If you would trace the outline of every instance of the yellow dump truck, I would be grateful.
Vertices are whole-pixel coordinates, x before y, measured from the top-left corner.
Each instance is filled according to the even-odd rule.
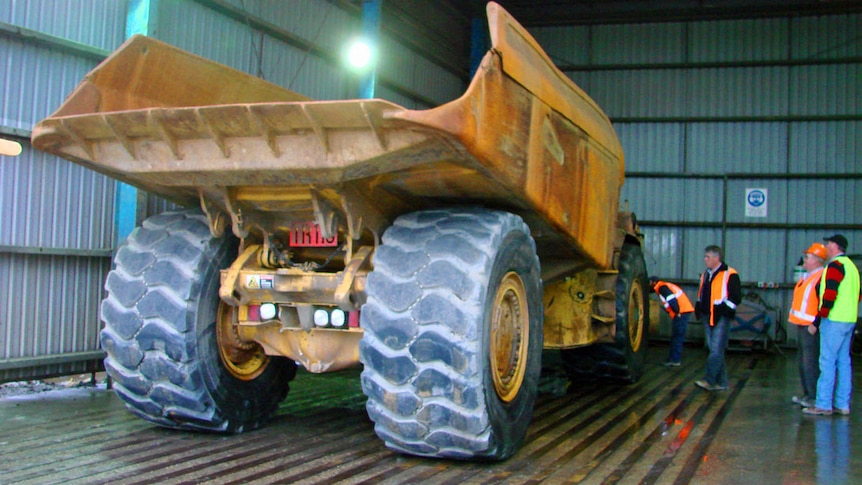
[[[492,44],[463,97],[430,110],[410,110],[383,100],[316,101],[146,37],[132,37],[86,77],[56,112],[33,128],[32,145],[190,208],[147,218],[118,249],[105,285],[108,294],[101,307],[106,368],[128,409],[145,419],[170,428],[239,432],[261,426],[283,400],[300,364],[316,374],[362,364],[361,383],[377,435],[393,450],[422,456],[498,460],[514,454],[525,436],[537,392],[543,349],[560,349],[567,372],[632,381],[640,376],[646,342],[648,292],[639,231],[633,214],[618,211],[624,177],[623,152],[611,123],[595,102],[556,68],[535,40],[495,2],[487,6]]]

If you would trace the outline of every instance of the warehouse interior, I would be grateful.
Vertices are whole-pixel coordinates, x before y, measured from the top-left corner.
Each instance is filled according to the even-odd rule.
[[[715,244],[724,249],[725,261],[739,271],[744,295],[737,331],[731,333],[732,367],[740,385],[714,413],[743,413],[756,424],[756,405],[737,396],[744,392],[763,400],[771,399],[769,387],[779,380],[796,383],[797,330],[786,321],[804,249],[825,237],[840,233],[850,241],[846,252],[862,262],[862,2],[855,0],[651,1],[629,0],[498,0],[499,4],[531,34],[557,68],[595,101],[613,125],[625,155],[624,178],[618,206],[637,215],[647,274],[678,284],[692,300],[696,296],[705,247]],[[483,0],[92,0],[84,10],[75,0],[0,0],[0,50],[3,85],[0,138],[20,144],[20,152],[0,156],[0,384],[104,372],[100,311],[113,258],[123,240],[146,219],[178,207],[177,203],[118,181],[102,173],[32,147],[33,127],[56,111],[86,75],[133,35],[141,34],[285,88],[311,100],[379,99],[412,110],[429,110],[463,96],[490,45]],[[703,330],[699,322],[689,325],[685,343],[694,363],[672,378],[663,377],[659,364],[671,333],[669,318],[658,311],[649,328],[651,366],[644,376],[644,400],[665,388],[676,394],[704,366]],[[782,404],[769,407],[790,415],[763,417],[765,429],[786,447],[813,445],[821,426],[799,425],[798,410]],[[348,65],[348,47],[358,38],[370,39],[377,50],[371,68],[358,71]],[[707,475],[708,466],[668,464],[662,470],[680,468],[696,484],[746,480],[744,475]],[[497,468],[493,473],[472,464],[450,473],[454,482],[475,474],[482,483],[495,483],[516,472]],[[770,464],[754,459],[747,470],[767,481],[794,482],[789,475],[769,475]],[[558,464],[553,480],[597,480],[592,468],[565,477],[566,465]],[[716,454],[732,449],[715,428],[704,432]],[[550,420],[560,396],[551,391],[536,412]],[[129,432],[149,433],[147,423],[118,420],[115,425]],[[798,483],[825,483],[819,469],[811,464]],[[859,464],[849,442],[837,445],[846,463]],[[856,424],[857,415],[828,426],[832,431]],[[360,393],[343,399],[351,417]],[[754,441],[758,435],[752,428],[735,432]],[[646,483],[666,483],[654,477],[643,471]],[[597,400],[605,391],[589,388]],[[416,480],[407,474],[391,482]],[[786,463],[805,459],[788,454]],[[419,464],[404,465],[419,474]],[[298,411],[282,410],[293,419]]]

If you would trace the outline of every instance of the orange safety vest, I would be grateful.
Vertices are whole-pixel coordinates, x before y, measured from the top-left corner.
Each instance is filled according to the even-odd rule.
[[[715,322],[714,315],[715,307],[722,304],[725,304],[732,309],[736,310],[736,304],[728,299],[728,288],[729,276],[733,274],[738,274],[736,270],[728,266],[726,270],[721,272],[720,277],[714,277],[711,282],[710,293],[712,300],[709,305],[710,311],[710,326],[714,326]],[[705,279],[708,272],[704,271],[701,276],[698,295],[702,295],[702,290]]]
[[[658,281],[655,286],[654,290],[659,297],[665,309],[672,319],[676,318],[677,314],[675,314],[672,308],[666,299],[659,291],[662,286],[666,286],[671,291],[672,295],[671,299],[676,299],[680,310],[680,314],[689,313],[694,312],[694,307],[682,289],[678,286],[674,284],[662,281]]]
[[[819,295],[815,288],[820,281],[821,275],[823,268],[820,268],[798,282],[794,288],[793,297],[788,319],[790,323],[798,325],[809,325],[813,323],[818,312],[819,300]]]

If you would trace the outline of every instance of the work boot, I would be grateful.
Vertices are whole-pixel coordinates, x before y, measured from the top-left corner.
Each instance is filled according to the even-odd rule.
[[[826,409],[820,408],[816,407],[806,407],[802,409],[803,414],[822,416],[831,416],[834,412],[830,409]],[[849,409],[848,412],[849,414]]]
[[[715,387],[707,382],[708,381],[702,380],[698,380],[693,383],[697,386],[702,388],[708,391],[712,391]]]

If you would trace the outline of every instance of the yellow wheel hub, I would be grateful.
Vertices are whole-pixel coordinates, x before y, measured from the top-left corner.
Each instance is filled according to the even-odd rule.
[[[222,362],[231,375],[241,380],[248,381],[255,379],[265,370],[270,361],[269,357],[265,354],[261,346],[255,342],[244,341],[239,336],[237,329],[236,309],[220,301],[217,319],[217,341],[220,357]]]
[[[515,398],[523,382],[527,363],[527,352],[529,340],[529,313],[526,291],[522,280],[517,273],[509,272],[503,278],[494,296],[491,320],[490,351],[492,377],[496,392],[502,401],[509,402]]]
[[[643,305],[644,297],[641,285],[635,281],[632,285],[629,296],[627,315],[628,315],[628,332],[630,345],[633,351],[637,352],[642,344],[644,329],[644,323],[645,309]]]

